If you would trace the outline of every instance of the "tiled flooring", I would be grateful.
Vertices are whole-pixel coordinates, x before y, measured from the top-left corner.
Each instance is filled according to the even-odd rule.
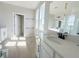
[[[26,42],[26,46],[9,46],[5,47],[8,49],[8,58],[36,58],[36,42],[35,37],[27,37],[25,41]],[[8,40],[8,42],[9,42],[9,41]],[[22,42],[22,44],[23,44],[23,43]]]

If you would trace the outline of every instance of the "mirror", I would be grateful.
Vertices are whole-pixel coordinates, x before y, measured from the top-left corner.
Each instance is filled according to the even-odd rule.
[[[71,35],[79,35],[79,2],[75,1],[77,2],[73,1],[55,1],[51,3],[50,4],[49,17],[48,29],[51,30],[59,32],[61,32],[65,33],[66,32]]]

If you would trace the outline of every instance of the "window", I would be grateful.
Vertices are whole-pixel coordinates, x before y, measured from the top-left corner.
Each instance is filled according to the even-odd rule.
[[[39,19],[39,9],[37,9],[36,12],[36,29],[38,29]]]
[[[45,8],[45,3],[44,3],[40,6],[41,7],[37,9],[36,12],[36,29],[43,30],[44,26],[44,20]]]
[[[26,46],[26,42],[24,41],[19,41],[17,44],[17,46]]]
[[[73,15],[69,16],[68,23],[69,26],[73,26],[74,25],[75,17],[76,16]]]
[[[6,48],[8,46],[26,46],[26,41],[25,37],[18,37],[14,36],[10,38],[12,39],[5,44]]]
[[[26,40],[25,37],[19,37],[19,40]]]
[[[10,40],[18,40],[18,37],[14,36],[10,38],[12,39]]]

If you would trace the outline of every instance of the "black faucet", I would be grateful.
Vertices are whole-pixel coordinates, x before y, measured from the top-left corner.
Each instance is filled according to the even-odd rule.
[[[68,33],[67,32],[61,33],[59,31],[58,36],[58,38],[60,38],[64,40],[65,40],[65,36],[66,37]]]

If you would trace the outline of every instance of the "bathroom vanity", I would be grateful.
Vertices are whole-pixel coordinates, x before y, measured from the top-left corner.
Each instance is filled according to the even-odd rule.
[[[55,34],[56,33],[55,31],[53,36],[53,34],[51,36],[45,37],[48,38],[41,41],[40,52],[40,58],[79,58],[79,46],[76,45],[78,44],[71,39],[69,37],[64,40],[62,40],[62,39],[57,37]],[[77,39],[77,41],[79,37],[78,36],[75,40]],[[53,33],[53,31],[51,32]],[[54,35],[55,35],[55,36],[54,37]]]
[[[49,7],[49,11],[48,15],[45,15],[46,19],[45,17],[45,21],[43,21],[44,23],[42,24],[42,18],[41,20],[39,16],[38,18],[38,22],[37,20],[38,24],[37,23],[38,27],[37,25],[38,32],[38,36],[40,37],[40,44],[39,53],[39,57],[41,58],[45,57],[43,58],[79,58],[79,10],[78,12],[79,5],[73,4],[74,2],[73,3],[69,2],[56,2],[54,1],[50,3]],[[39,31],[43,31],[42,33]],[[38,15],[40,15],[39,12]],[[47,14],[46,11],[45,13]]]

